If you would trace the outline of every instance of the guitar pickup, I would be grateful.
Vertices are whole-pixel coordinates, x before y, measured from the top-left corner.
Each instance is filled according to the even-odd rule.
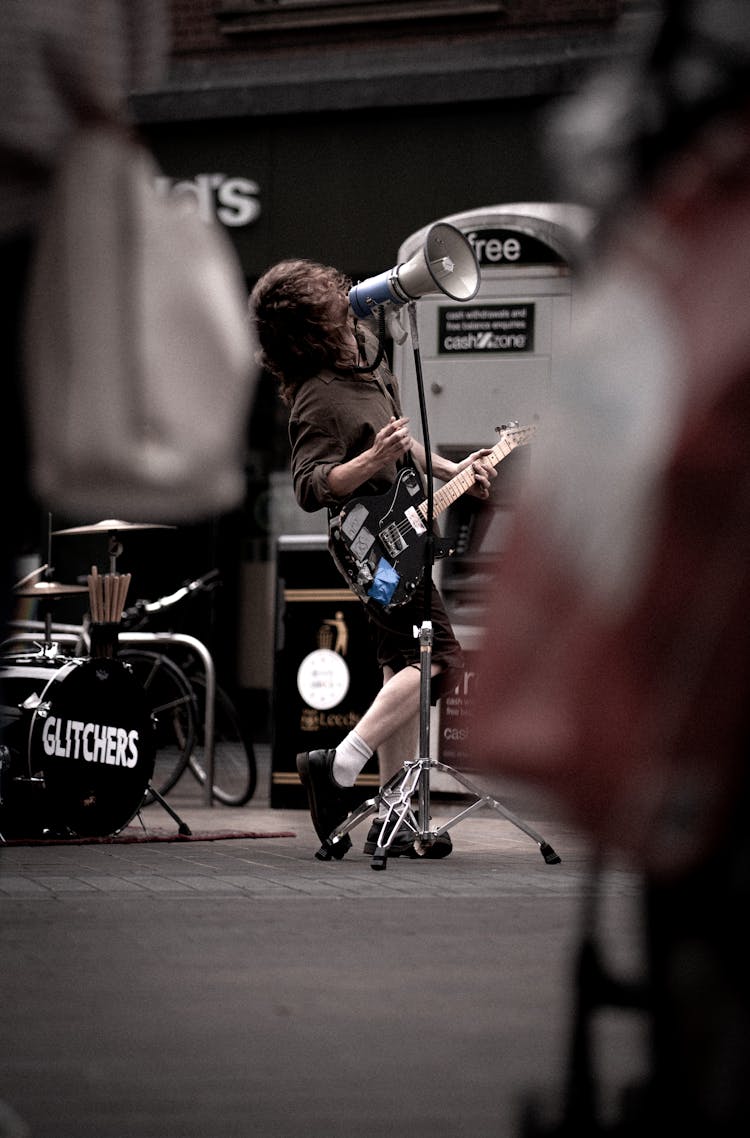
[[[407,544],[396,525],[393,523],[383,528],[380,533],[380,539],[387,551],[390,557],[395,560],[407,547]]]
[[[414,530],[418,535],[422,535],[427,532],[426,527],[417,509],[413,507],[408,507],[405,512],[405,516],[412,526]]]

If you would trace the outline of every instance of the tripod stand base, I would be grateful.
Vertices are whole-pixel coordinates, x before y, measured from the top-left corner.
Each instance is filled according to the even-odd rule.
[[[352,846],[351,838],[345,834],[336,840],[334,840],[330,837],[324,842],[315,855],[316,859],[323,861],[336,860],[341,860]]]
[[[386,816],[383,820],[379,840],[371,860],[371,869],[381,871],[386,869],[389,849],[398,831],[407,828],[413,832],[415,850],[424,856],[440,837],[454,826],[482,808],[493,809],[535,841],[547,865],[561,864],[561,859],[550,844],[530,826],[515,815],[496,799],[485,793],[462,774],[450,766],[428,758],[421,758],[404,764],[404,768],[387,782],[377,796],[361,804],[328,838],[316,855],[319,860],[341,860],[351,846],[350,831],[371,815],[378,814],[383,805],[386,809]],[[437,770],[450,776],[473,795],[474,801],[437,829],[429,829],[429,776],[431,770]],[[419,798],[417,812],[412,805],[415,795]]]

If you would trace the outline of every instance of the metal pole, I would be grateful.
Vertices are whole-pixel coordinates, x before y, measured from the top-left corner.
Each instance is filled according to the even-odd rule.
[[[214,802],[213,787],[215,763],[215,697],[216,683],[214,662],[206,646],[199,640],[186,634],[174,633],[164,633],[131,632],[119,634],[119,644],[152,644],[156,643],[175,644],[183,644],[192,648],[202,661],[205,679],[205,715],[204,722],[205,744],[206,782],[204,789],[204,801],[206,806],[213,806]]]

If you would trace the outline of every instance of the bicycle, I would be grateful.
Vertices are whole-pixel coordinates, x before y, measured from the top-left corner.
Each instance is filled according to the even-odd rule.
[[[205,755],[206,681],[198,656],[185,645],[180,646],[178,661],[161,646],[128,647],[126,641],[118,650],[118,658],[130,667],[149,697],[156,729],[156,760],[152,783],[162,797],[173,789],[187,769],[204,788],[207,780]],[[228,806],[242,806],[252,798],[257,786],[257,767],[252,737],[225,688],[216,683],[214,703],[213,774],[212,793],[217,800]],[[217,570],[184,584],[173,593],[151,601],[140,600],[122,613],[121,628],[123,632],[145,630],[154,617],[197,593],[210,591],[219,583]],[[155,799],[147,790],[146,804]]]

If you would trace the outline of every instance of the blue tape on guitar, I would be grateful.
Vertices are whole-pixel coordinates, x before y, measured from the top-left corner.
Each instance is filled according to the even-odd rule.
[[[386,605],[390,602],[401,578],[394,568],[386,559],[381,557],[371,586],[367,595],[379,603]]]

